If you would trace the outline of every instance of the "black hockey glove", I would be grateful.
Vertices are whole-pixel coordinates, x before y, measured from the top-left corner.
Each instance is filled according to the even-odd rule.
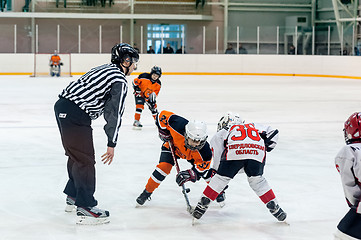
[[[167,142],[173,139],[172,138],[172,137],[170,133],[167,129],[164,129],[158,128],[159,137],[162,141]]]
[[[182,171],[181,171],[177,174],[176,179],[177,184],[180,186],[181,186],[186,182],[190,181],[195,182],[197,181],[197,176],[195,172],[191,169],[186,170]]]
[[[139,86],[133,85],[134,92],[132,93],[136,96],[134,97],[141,97],[141,90]]]
[[[279,132],[277,129],[273,131],[268,134],[265,132],[260,133],[261,138],[263,139],[265,144],[266,150],[268,152],[272,151],[276,145],[277,144],[276,142],[272,140],[274,136],[275,137],[278,133]]]

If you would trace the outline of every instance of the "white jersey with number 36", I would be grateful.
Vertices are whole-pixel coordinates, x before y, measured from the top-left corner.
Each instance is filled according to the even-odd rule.
[[[252,123],[246,123],[244,124],[238,124],[231,126],[229,130],[222,129],[214,135],[210,142],[213,154],[214,161],[213,168],[217,169],[220,161],[222,157],[227,159],[223,160],[241,160],[250,159],[255,160],[261,162],[264,160],[266,151],[264,141],[261,137],[260,133],[265,131],[267,133],[272,130],[270,127],[267,127],[260,124]]]

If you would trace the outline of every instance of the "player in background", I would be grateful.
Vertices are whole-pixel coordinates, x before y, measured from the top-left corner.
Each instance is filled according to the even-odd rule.
[[[273,150],[277,143],[278,137],[278,129],[273,130],[271,127],[253,123],[246,123],[236,114],[228,112],[220,119],[217,128],[217,132],[210,142],[213,154],[214,168],[218,171],[211,179],[208,185],[204,191],[193,213],[193,217],[197,219],[201,218],[206,211],[210,202],[215,200],[218,195],[225,189],[230,180],[234,178],[237,173],[245,172],[250,186],[269,210],[274,217],[281,221],[285,220],[286,214],[279,206],[277,200],[273,191],[266,180],[263,176],[263,172],[266,158],[266,152]]]
[[[348,118],[344,124],[344,135],[346,144],[338,153],[335,159],[336,168],[340,175],[346,201],[350,209],[348,212],[340,222],[337,227],[337,231],[335,235],[335,239],[361,239],[361,112],[355,112]]]
[[[141,115],[144,108],[144,102],[148,105],[154,119],[158,113],[156,101],[156,97],[157,97],[161,88],[161,83],[160,78],[162,74],[162,70],[159,66],[154,66],[149,73],[141,73],[138,77],[134,79],[133,84],[136,109],[134,118],[135,118],[133,125],[133,129],[138,130],[142,129],[142,125],[140,122]]]
[[[54,54],[51,56],[49,64],[50,66],[50,74],[52,77],[55,76],[59,77],[61,73],[61,66],[64,64],[61,61],[61,59],[57,52],[57,50],[54,50]]]
[[[61,138],[65,153],[68,158],[67,167],[69,179],[63,192],[67,195],[66,201],[67,205],[66,211],[70,212],[76,207],[79,224],[100,224],[109,222],[109,211],[104,210],[96,207],[98,203],[94,198],[96,174],[95,173],[95,153],[92,133],[91,120],[95,120],[103,114],[106,122],[104,129],[108,139],[106,153],[101,156],[103,163],[108,165],[112,163],[114,155],[114,149],[117,143],[118,133],[121,126],[128,86],[126,78],[133,72],[139,59],[139,54],[128,44],[122,43],[114,46],[111,51],[111,63],[102,65],[94,68],[82,76],[76,81],[70,83],[62,92],[59,96],[59,100],[55,104],[54,108],[57,122],[60,132]]]
[[[205,122],[194,121],[190,121],[180,116],[168,111],[161,111],[156,118],[156,124],[158,128],[160,139],[164,142],[161,148],[159,163],[148,180],[144,190],[135,201],[140,205],[143,205],[146,200],[150,200],[150,197],[154,191],[170,173],[172,168],[175,164],[170,148],[169,141],[171,141],[174,149],[175,157],[187,160],[192,166],[191,168],[178,173],[176,177],[176,183],[180,186],[189,181],[195,182],[201,178],[208,182],[213,172],[210,169],[212,154],[209,144],[207,141],[207,128]]]

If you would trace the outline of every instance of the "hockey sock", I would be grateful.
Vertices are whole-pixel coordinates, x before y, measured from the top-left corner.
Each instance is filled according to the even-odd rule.
[[[272,189],[270,190],[261,196],[258,197],[262,200],[262,202],[266,204],[267,203],[272,200],[275,200],[275,196],[273,191]]]
[[[264,177],[260,175],[261,176],[256,176],[248,177],[248,181],[250,186],[257,195],[262,201],[265,204],[274,199],[275,199],[275,195],[274,195],[273,191],[269,185],[267,181]]]
[[[217,174],[211,178],[211,179],[208,185],[205,190],[204,189],[203,195],[214,201],[217,197],[225,188],[228,184],[231,179],[231,178]]]
[[[145,187],[148,192],[151,193],[157,188],[170,172],[173,166],[169,163],[165,162],[160,162],[155,169],[148,181],[146,187]]]
[[[154,108],[151,109],[151,112],[154,119],[155,120],[158,113],[157,107],[156,103],[154,107]]]
[[[136,107],[135,116],[134,114],[134,119],[137,121],[139,121],[143,110],[144,109],[144,105],[137,104]]]

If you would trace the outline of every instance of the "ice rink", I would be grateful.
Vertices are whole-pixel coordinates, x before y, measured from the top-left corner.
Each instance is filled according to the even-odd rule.
[[[129,77],[129,90],[114,162],[110,166],[101,164],[100,157],[106,150],[106,136],[103,130],[103,117],[93,122],[94,136],[97,164],[97,189],[95,195],[100,207],[109,210],[111,215],[111,223],[99,226],[80,226],[75,224],[76,214],[64,212],[65,196],[62,192],[67,180],[66,161],[53,111],[53,107],[58,95],[69,82],[79,78],[31,78],[27,76],[0,76],[0,150],[1,154],[0,177],[0,211],[1,217],[0,240],[83,240],[117,239],[136,240],[157,240],[180,239],[185,240],[224,239],[281,240],[307,239],[328,240],[332,239],[338,223],[348,209],[338,174],[334,166],[334,156],[344,144],[342,128],[344,122],[353,112],[361,111],[361,80],[325,78],[243,76],[184,76],[162,75],[162,91],[157,100],[159,109],[172,111],[189,119],[204,120],[208,125],[209,138],[214,135],[219,118],[227,111],[239,112],[246,121],[268,124],[280,130],[280,142],[268,156],[264,175],[272,187],[282,208],[288,213],[288,225],[277,222],[249,186],[245,175],[238,175],[230,183],[226,195],[226,206],[222,209],[214,202],[197,225],[191,226],[191,217],[187,212],[181,189],[175,182],[175,168],[153,194],[152,199],[142,207],[136,208],[135,199],[142,192],[149,177],[158,162],[161,144],[149,110],[144,109],[141,121],[144,126],[142,131],[131,130],[135,107],[130,81],[135,77]],[[191,189],[189,195],[192,206],[196,204],[206,184],[202,180],[196,183],[186,183]],[[180,160],[181,168],[185,169],[191,166],[184,160]]]

